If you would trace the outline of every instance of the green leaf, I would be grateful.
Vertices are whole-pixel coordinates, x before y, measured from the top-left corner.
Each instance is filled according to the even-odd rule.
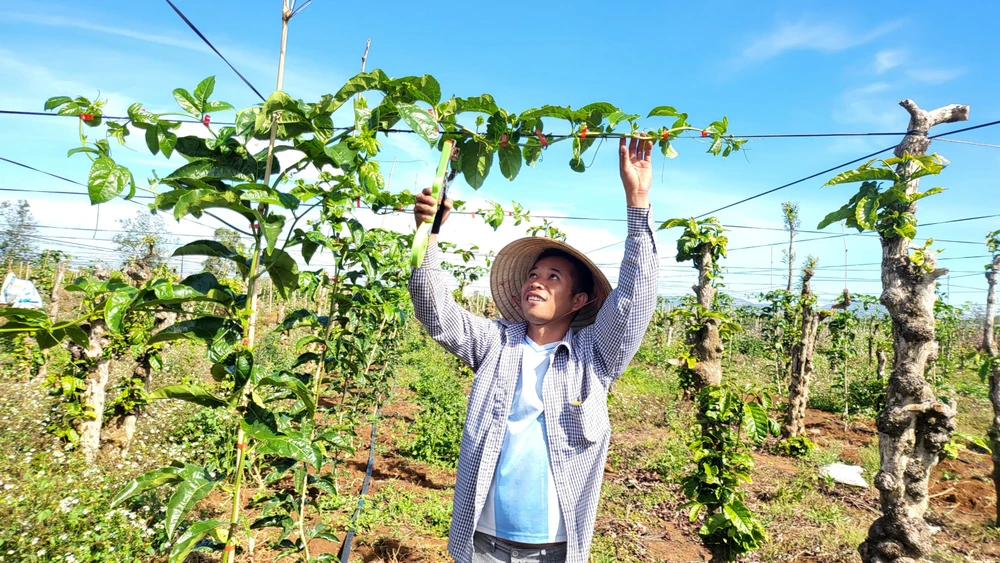
[[[465,179],[468,184],[475,189],[479,189],[483,184],[488,174],[493,162],[493,153],[485,142],[481,141],[470,140],[462,144],[460,151],[460,155],[462,171]]]
[[[855,211],[855,218],[859,226],[866,230],[875,230],[877,222],[878,202],[877,196],[873,197],[863,196],[858,202]]]
[[[540,158],[543,148],[537,138],[529,138],[523,147],[522,152],[525,163],[533,167],[535,162]]]
[[[943,192],[946,189],[942,187],[936,187],[925,191],[912,194],[909,196],[909,200],[911,203],[929,196],[935,195]]]
[[[838,222],[852,216],[853,212],[849,206],[844,206],[840,209],[830,213],[818,224],[817,229],[822,229],[833,223]]]
[[[307,411],[307,416],[310,418],[315,411],[316,407],[315,401],[311,391],[298,379],[289,373],[283,372],[276,375],[268,376],[261,379],[257,384],[258,388],[262,386],[270,386],[291,391],[301,400]]]
[[[119,333],[121,329],[122,323],[130,305],[132,304],[139,292],[131,287],[124,287],[117,290],[109,296],[105,306],[105,318],[108,328],[114,333]]]
[[[673,159],[677,157],[678,153],[671,143],[665,140],[661,140],[659,144],[661,152],[665,157],[669,159]]]
[[[513,143],[509,143],[507,147],[501,147],[498,151],[500,171],[505,178],[512,181],[518,174],[522,164],[522,155],[518,146]]]
[[[289,457],[307,463],[317,468],[321,467],[323,462],[323,455],[318,446],[304,438],[285,436],[276,437],[263,439],[259,438],[255,449],[258,454],[271,454],[283,457]]]
[[[586,167],[583,161],[580,157],[574,157],[569,161],[569,165],[572,170],[579,173],[585,172]]]
[[[299,276],[297,265],[292,257],[287,252],[277,249],[272,252],[264,254],[263,263],[277,291],[282,298],[287,298],[290,292],[297,289]]]
[[[234,110],[234,107],[230,104],[226,102],[220,101],[209,101],[204,104],[203,109],[204,113],[210,113],[222,111],[227,111]]]
[[[157,127],[146,129],[144,137],[147,147],[151,154],[155,155],[159,153],[160,149],[159,144],[159,140],[157,134]]]
[[[215,83],[215,76],[209,76],[197,85],[193,93],[193,97],[200,114],[207,113],[206,108],[209,98],[214,91]]]
[[[199,240],[184,245],[178,248],[174,251],[173,256],[184,256],[197,255],[215,257],[226,259],[234,262],[243,277],[247,276],[249,272],[249,268],[248,259],[234,250],[215,240]]]
[[[177,527],[185,516],[196,503],[209,493],[218,481],[210,478],[205,469],[196,466],[185,464],[185,467],[177,473],[182,479],[167,503],[165,515],[165,525],[168,538],[172,537]]]
[[[174,218],[179,220],[189,214],[200,217],[206,209],[215,208],[226,208],[241,214],[251,222],[253,218],[253,211],[241,202],[238,195],[233,192],[218,192],[214,190],[205,190],[200,189],[188,191],[179,197],[173,207]]]
[[[173,465],[152,470],[126,483],[116,494],[111,501],[110,507],[113,508],[130,498],[134,496],[167,483],[175,482],[181,479],[178,474],[182,467]]]
[[[176,88],[173,92],[175,99],[183,111],[199,119],[201,112],[198,103],[191,95],[188,91],[182,88]]]
[[[326,147],[324,151],[336,165],[339,168],[347,170],[353,169],[357,154],[357,150],[350,148],[349,144],[345,141],[341,142],[331,146]]]
[[[233,189],[239,192],[242,199],[265,203],[271,205],[275,205],[283,208],[292,210],[297,209],[302,200],[291,194],[282,192],[262,184],[253,184],[247,183],[238,185]]]
[[[275,90],[264,103],[263,110],[264,114],[270,114],[277,111],[286,112],[291,112],[297,114],[301,114],[301,109],[296,101],[283,91]]]
[[[723,510],[728,521],[742,534],[751,535],[755,527],[754,515],[749,510],[741,501],[734,499],[731,503],[723,505]]]
[[[834,177],[825,183],[823,187],[845,183],[881,180],[896,182],[900,179],[894,170],[883,168],[868,168],[863,166],[857,169],[846,171]]]
[[[694,522],[698,517],[700,513],[704,506],[703,504],[696,502],[692,502],[687,504],[691,505],[690,506],[689,513],[689,521]]]
[[[91,166],[88,178],[88,188],[91,204],[98,204],[110,201],[119,195],[131,181],[132,177],[131,172],[126,168],[115,163],[111,158],[103,156],[96,159]]]
[[[67,336],[73,342],[83,348],[89,348],[90,345],[88,336],[86,332],[78,326],[72,324],[63,328]]]
[[[272,213],[266,218],[261,227],[267,243],[266,253],[273,252],[279,236],[284,228],[285,216],[280,214]]]
[[[191,524],[177,540],[171,550],[169,557],[169,563],[183,563],[194,548],[208,535],[215,530],[229,525],[229,523],[213,519],[212,520],[202,521]]]
[[[47,100],[44,105],[44,110],[47,111],[54,109],[62,105],[67,104],[72,102],[72,98],[65,96],[55,96],[57,97],[52,97]]]
[[[678,116],[679,114],[675,108],[670,106],[659,106],[652,109],[647,116],[647,118],[659,116],[674,117]]]
[[[190,384],[175,384],[162,387],[158,389],[149,395],[149,399],[174,399],[181,400],[211,408],[225,407],[229,405],[225,400],[214,395],[205,389],[199,386]]]
[[[37,310],[18,308],[0,308],[0,318],[6,318],[10,320],[16,320],[22,322],[34,324],[38,326],[48,321],[48,317],[44,312]]]
[[[437,122],[426,110],[414,104],[400,102],[396,102],[396,108],[404,122],[410,127],[433,148],[440,135]]]
[[[769,430],[769,420],[765,411],[755,402],[749,402],[744,405],[748,416],[743,417],[747,428],[748,436],[756,442],[760,442],[767,438]]]

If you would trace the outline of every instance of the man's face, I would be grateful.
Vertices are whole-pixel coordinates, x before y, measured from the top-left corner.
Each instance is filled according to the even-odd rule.
[[[572,263],[564,257],[548,257],[538,261],[530,271],[526,280],[521,289],[521,308],[523,316],[531,323],[541,324],[568,316],[574,311],[583,307],[587,299],[586,294],[573,295]]]

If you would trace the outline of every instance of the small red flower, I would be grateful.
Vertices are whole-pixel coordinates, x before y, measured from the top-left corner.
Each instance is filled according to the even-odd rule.
[[[320,346],[319,344],[319,348],[321,351],[325,351],[326,350],[326,346],[321,344]]]
[[[669,138],[669,130],[667,130],[665,129],[662,134],[662,139],[664,140],[668,140]]]
[[[508,147],[508,137],[506,133],[501,134],[501,145],[504,149]]]
[[[427,111],[433,118],[435,115],[433,108],[429,108]]]
[[[89,113],[81,113],[83,114],[79,114],[80,119],[86,122],[91,122],[94,118],[93,114]]]
[[[203,125],[208,126],[210,123],[211,119],[210,115],[206,114],[205,116],[204,114],[202,121]]]
[[[244,338],[242,341],[242,345],[246,347],[247,346],[249,346],[249,340],[248,338]]]
[[[536,129],[535,132],[538,139],[543,148],[547,148],[548,144],[547,138],[546,137],[542,132],[540,129]]]
[[[707,137],[709,136],[707,131],[703,130],[701,132],[701,137]]]
[[[356,200],[356,207],[359,208],[361,207],[361,200],[362,199],[358,198]]]
[[[581,128],[580,135],[581,140],[586,139],[588,131],[587,126],[585,123]]]

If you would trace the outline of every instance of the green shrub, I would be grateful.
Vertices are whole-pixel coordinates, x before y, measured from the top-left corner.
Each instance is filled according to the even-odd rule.
[[[780,441],[777,445],[778,448],[784,455],[796,457],[805,457],[809,455],[817,445],[805,436],[796,436]]]
[[[457,464],[462,431],[464,423],[467,400],[461,384],[456,376],[449,377],[422,377],[414,387],[420,407],[411,430],[412,437],[403,444],[401,451],[406,456],[431,463],[452,467]]]

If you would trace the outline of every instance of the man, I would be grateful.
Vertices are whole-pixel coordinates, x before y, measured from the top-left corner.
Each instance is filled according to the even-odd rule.
[[[556,562],[583,563],[588,560],[610,435],[606,393],[611,383],[624,371],[640,344],[656,305],[658,261],[648,192],[651,184],[651,142],[621,139],[620,172],[628,208],[628,236],[617,289],[613,291],[604,275],[584,254],[557,240],[531,237],[512,242],[499,252],[491,268],[491,291],[503,320],[489,320],[475,316],[455,304],[446,288],[435,238],[431,237],[424,263],[413,271],[409,287],[417,317],[436,341],[469,365],[475,373],[461,445],[448,550],[458,563],[519,562]],[[418,225],[433,218],[437,205],[427,189],[416,199],[415,214]],[[444,202],[447,214],[452,202]]]

